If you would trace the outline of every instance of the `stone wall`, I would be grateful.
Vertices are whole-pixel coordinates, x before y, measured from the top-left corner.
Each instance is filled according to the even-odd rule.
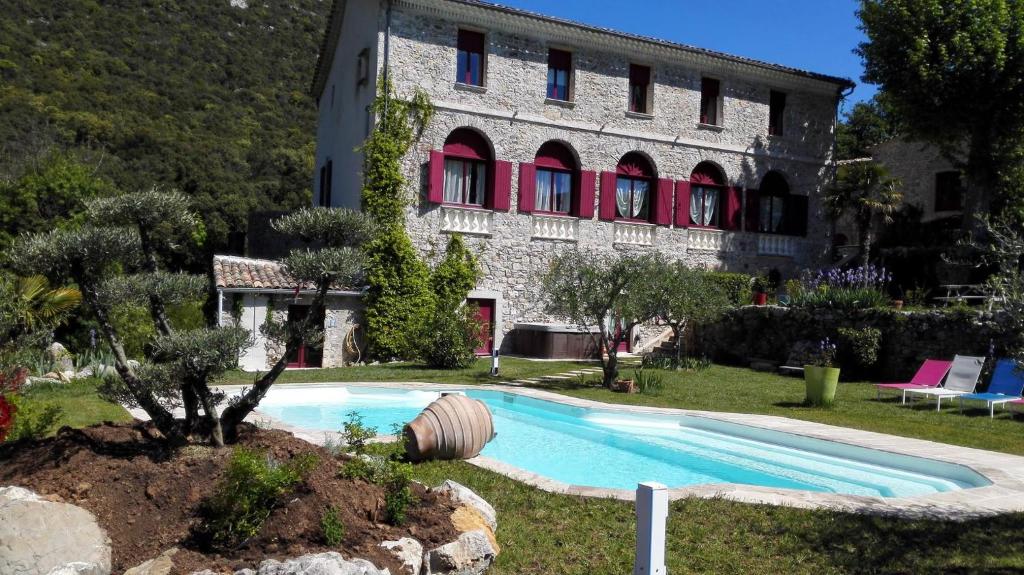
[[[955,354],[988,356],[992,345],[997,355],[1004,353],[1014,337],[1005,330],[1002,316],[972,311],[932,311],[910,312],[881,309],[844,313],[832,310],[809,310],[766,306],[762,307],[748,306],[731,311],[718,323],[696,329],[697,352],[705,354],[717,362],[747,365],[755,358],[783,364],[797,342],[817,342],[826,337],[837,340],[837,329],[844,327],[860,328],[873,327],[881,331],[881,347],[873,375],[880,380],[907,381],[925,359],[952,359]]]
[[[574,48],[574,103],[553,103],[544,99],[548,40],[489,30],[485,89],[472,89],[454,84],[458,23],[395,6],[391,26],[391,76],[399,93],[409,95],[417,86],[426,90],[437,108],[437,115],[403,165],[409,200],[407,223],[412,240],[425,255],[441,254],[448,231],[461,231],[480,258],[484,275],[477,287],[498,291],[503,294],[502,324],[506,333],[519,321],[558,321],[545,313],[538,283],[555,255],[574,248],[609,254],[658,251],[696,266],[754,273],[776,268],[787,278],[825,262],[830,243],[819,195],[828,178],[835,94],[787,91],[786,136],[767,136],[769,85],[720,72],[724,102],[723,128],[697,126],[701,70],[674,62],[642,62],[653,66],[653,115],[643,116],[625,113],[629,55]],[[623,242],[623,225],[591,219],[563,218],[553,222],[540,216],[516,213],[518,182],[514,170],[510,213],[431,206],[422,201],[426,185],[426,164],[431,150],[441,149],[448,134],[460,127],[471,127],[488,138],[496,158],[514,163],[532,162],[542,143],[558,139],[573,149],[582,170],[614,170],[621,156],[635,150],[650,158],[659,178],[686,179],[700,161],[710,161],[721,168],[731,186],[756,187],[770,169],[783,173],[793,193],[809,196],[808,237],[766,237],[749,232],[694,230],[665,226],[640,228],[645,246]],[[772,240],[783,242],[783,255],[767,255],[780,252],[766,243]],[[537,231],[552,223],[562,227],[558,232]]]
[[[879,145],[873,150],[873,158],[886,167],[890,175],[902,181],[903,204],[916,206],[922,210],[922,221],[926,222],[936,219],[960,214],[960,211],[947,211],[937,212],[935,208],[936,192],[936,174],[957,169],[934,147],[920,142],[911,142],[895,139]]]

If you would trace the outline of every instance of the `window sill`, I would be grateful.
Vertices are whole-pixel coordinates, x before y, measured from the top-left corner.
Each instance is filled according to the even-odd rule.
[[[548,97],[544,101],[544,105],[551,105],[569,109],[573,109],[575,106],[575,102],[568,100],[561,100]]]
[[[723,131],[726,128],[722,125],[708,124],[698,122],[696,126],[698,130],[705,130],[719,132]]]
[[[646,220],[631,219],[627,218],[616,218],[613,222],[618,223],[633,225],[648,226],[654,227],[657,225]]]
[[[577,219],[577,216],[572,215],[571,213],[563,212],[554,212],[538,210],[531,212],[534,215],[552,218]]]
[[[443,208],[461,210],[479,212],[485,212],[489,213],[493,211],[482,206],[478,205],[450,203],[445,202],[440,204]]]
[[[726,231],[720,228],[713,226],[705,226],[693,224],[686,226],[690,229],[711,232],[721,232]]]
[[[456,90],[470,92],[474,93],[483,94],[487,92],[487,87],[461,83],[459,82],[454,82],[454,87]]]
[[[625,117],[633,119],[644,120],[654,120],[654,115],[652,114],[628,111],[628,109],[625,113]]]

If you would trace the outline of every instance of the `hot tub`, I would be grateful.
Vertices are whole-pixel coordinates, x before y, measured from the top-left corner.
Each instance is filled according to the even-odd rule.
[[[549,359],[589,359],[598,357],[598,349],[595,345],[591,333],[598,333],[596,328],[587,330],[571,324],[543,323],[516,323],[513,332],[516,353],[522,356]]]

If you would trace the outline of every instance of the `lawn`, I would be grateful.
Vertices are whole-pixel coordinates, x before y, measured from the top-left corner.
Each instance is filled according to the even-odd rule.
[[[48,404],[57,404],[62,410],[60,419],[48,432],[53,433],[62,426],[81,427],[105,421],[126,422],[132,419],[128,412],[119,405],[108,402],[100,398],[97,393],[98,379],[82,379],[69,384],[47,383],[33,384],[26,389],[24,396],[26,403],[25,408],[30,409]]]
[[[440,383],[471,384],[493,383],[576,370],[586,367],[601,367],[597,362],[539,361],[508,357],[500,359],[500,377],[492,377],[490,373],[491,359],[479,359],[470,368],[453,370],[431,369],[414,363],[393,363],[335,368],[291,370],[286,371],[278,378],[277,383],[353,382],[358,381],[418,381]],[[229,373],[217,383],[225,385],[236,384],[251,384],[258,375],[235,370]]]

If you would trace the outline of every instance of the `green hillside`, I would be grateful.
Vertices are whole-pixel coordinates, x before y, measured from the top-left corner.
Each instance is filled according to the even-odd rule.
[[[308,204],[315,142],[316,105],[307,94],[331,0],[198,0],[4,0],[0,29],[0,178],[10,180],[51,150],[86,153],[95,169],[118,188],[128,191],[157,184],[180,189],[193,197],[197,211],[204,215],[207,231],[205,254],[192,254],[192,266],[213,251],[241,249],[249,211],[287,209]]]

